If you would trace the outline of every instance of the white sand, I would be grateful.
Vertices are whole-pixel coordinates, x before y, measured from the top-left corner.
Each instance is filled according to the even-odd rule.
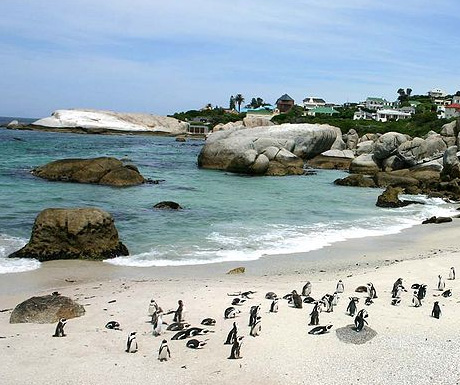
[[[10,311],[0,313],[1,358],[0,384],[264,384],[458,384],[460,379],[460,279],[445,282],[454,294],[449,298],[437,297],[437,274],[447,277],[450,266],[457,266],[460,274],[457,221],[449,224],[416,227],[398,235],[346,242],[305,255],[268,257],[259,261],[243,264],[247,269],[246,274],[235,276],[225,275],[225,271],[240,264],[224,264],[194,267],[168,268],[123,268],[101,263],[63,261],[46,263],[39,270],[16,274],[7,274],[0,277],[0,309],[11,308],[33,295],[45,295],[57,290],[84,305],[87,313],[82,317],[68,321],[65,338],[52,338],[55,324],[9,324]],[[185,302],[185,319],[196,327],[203,318],[210,317],[217,319],[215,332],[199,339],[210,339],[203,350],[192,350],[185,347],[185,341],[169,341],[175,332],[166,332],[160,337],[152,337],[147,308],[152,297],[165,309],[176,309],[178,298]],[[315,299],[334,291],[338,278],[345,282],[345,291],[333,313],[320,313],[320,325],[334,324],[331,333],[320,336],[308,335],[311,305],[304,305],[304,309],[292,309],[285,300],[281,300],[278,314],[268,313],[270,301],[263,298],[266,292],[273,291],[282,296],[295,289],[299,291],[307,280],[311,280]],[[337,338],[336,329],[352,324],[354,319],[345,313],[349,295],[365,296],[354,292],[355,287],[373,282],[380,297],[368,308],[361,299],[359,306],[369,312],[368,325],[379,334],[364,345],[347,344]],[[226,294],[241,290],[255,290],[254,298],[239,308],[243,312],[237,319],[240,335],[245,335],[241,360],[229,360],[230,346],[223,344],[233,321],[222,318],[224,310],[233,299]],[[260,303],[262,307],[262,334],[255,338],[249,336],[249,306]],[[424,283],[428,285],[427,297],[420,308],[411,307],[411,283]],[[408,292],[403,294],[401,306],[390,306],[391,288],[397,277],[402,277]],[[139,352],[131,355],[124,352],[127,334],[135,329],[138,333]],[[171,361],[159,363],[157,352],[163,337],[168,340],[172,356]],[[440,320],[430,317],[434,300],[440,300],[443,313]],[[122,331],[107,330],[103,326],[112,319],[121,323]],[[166,322],[173,321],[170,315],[165,317]]]

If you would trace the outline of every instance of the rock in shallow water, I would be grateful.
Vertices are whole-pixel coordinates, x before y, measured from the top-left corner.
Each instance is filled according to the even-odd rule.
[[[76,259],[99,260],[129,255],[128,251],[125,245],[119,241],[118,233],[111,215],[105,211],[95,208],[80,208],[70,209],[50,208],[42,211],[35,220],[30,240],[23,248],[13,253],[8,257],[29,258],[35,258],[41,261],[46,261],[60,259]]]

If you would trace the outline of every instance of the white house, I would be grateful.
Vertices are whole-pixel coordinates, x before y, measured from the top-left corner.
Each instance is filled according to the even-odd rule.
[[[387,107],[392,107],[393,103],[388,101],[385,98],[368,97],[364,103],[364,105],[367,109],[376,110]]]
[[[360,109],[354,113],[353,120],[376,120],[376,113],[372,113],[364,111]]]
[[[444,98],[447,94],[446,92],[439,88],[435,88],[429,91],[428,90],[428,95],[432,98]]]
[[[454,95],[452,100],[452,104],[460,104],[460,95]]]
[[[455,104],[453,103],[449,105],[444,107],[445,109],[445,118],[448,119],[458,117],[460,117],[460,104]]]
[[[323,107],[326,105],[326,101],[324,99],[315,97],[308,97],[304,99],[303,100],[303,105],[305,109],[306,110],[310,110],[319,107]]]
[[[395,120],[397,121],[401,119],[407,119],[411,118],[411,113],[401,111],[392,109],[381,109],[377,111],[377,115],[376,120],[382,122],[386,122],[389,120]]]

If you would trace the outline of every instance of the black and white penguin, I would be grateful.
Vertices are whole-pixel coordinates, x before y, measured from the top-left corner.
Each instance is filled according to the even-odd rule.
[[[243,305],[246,300],[245,299],[235,298],[233,299],[231,304],[234,306],[239,306]]]
[[[449,278],[447,279],[451,280],[455,280],[456,276],[455,269],[454,267],[451,267],[449,273]]]
[[[238,359],[242,358],[241,353],[242,340],[245,337],[241,336],[240,337],[236,338],[234,342],[233,343],[230,356],[229,359]]]
[[[252,299],[253,298],[249,296],[256,293],[256,291],[244,291],[246,292],[241,292],[240,295],[242,298],[248,299]]]
[[[399,306],[401,302],[401,299],[399,298],[392,298],[391,303],[391,305],[395,306]]]
[[[367,306],[369,306],[373,304],[374,302],[371,297],[366,297],[364,304]]]
[[[250,315],[249,319],[248,326],[252,327],[255,323],[259,315],[260,309],[260,305],[255,305],[250,307]]]
[[[116,330],[120,330],[120,323],[116,321],[109,321],[105,326],[105,328],[110,329]]]
[[[188,329],[185,329],[178,332],[170,338],[172,339],[170,340],[181,340],[189,338],[188,331]]]
[[[159,307],[154,299],[151,299],[150,302],[148,309],[148,315],[151,317],[155,312],[159,310]]]
[[[56,326],[55,332],[53,336],[54,337],[65,337],[66,335],[64,332],[64,328],[67,322],[68,321],[64,318],[60,318]]]
[[[128,353],[134,353],[138,351],[138,346],[136,338],[136,332],[131,332],[128,337],[127,341],[126,350],[124,350]]]
[[[333,325],[331,324],[324,326],[318,326],[312,329],[307,334],[318,335],[324,334],[329,332]]]
[[[417,295],[420,301],[421,301],[425,298],[426,294],[426,290],[427,286],[424,284],[420,284],[418,288]]]
[[[175,322],[168,325],[166,329],[169,331],[178,331],[186,329],[190,327],[191,325],[187,323],[181,322]]]
[[[418,290],[414,291],[412,299],[412,303],[414,307],[420,307],[422,305],[421,301],[418,296],[418,291],[416,291]]]
[[[178,303],[178,307],[174,313],[174,316],[173,321],[176,322],[181,322],[183,321],[183,317],[184,305],[182,300],[179,300]]]
[[[378,298],[376,290],[373,284],[371,282],[367,284],[367,289],[368,295],[371,299],[375,299]]]
[[[256,337],[260,335],[261,331],[261,317],[259,316],[258,315],[253,325],[251,326],[250,333],[251,336]]]
[[[346,312],[351,316],[355,316],[357,309],[357,303],[359,302],[359,298],[355,297],[349,297],[350,301],[347,307]]]
[[[339,293],[343,293],[344,291],[344,285],[342,280],[339,280],[336,286],[336,292]]]
[[[300,295],[295,291],[297,290],[293,290],[292,293],[292,300],[295,308],[302,308],[302,299]]]
[[[337,292],[334,292],[334,293],[332,297],[332,306],[336,306],[338,305],[339,297]]]
[[[310,314],[310,321],[309,325],[318,325],[319,323],[320,304],[318,303],[316,303],[311,313]]]
[[[272,302],[270,306],[270,310],[269,311],[273,313],[277,313],[278,311],[278,298],[275,298]]]
[[[433,306],[432,313],[432,317],[439,319],[441,314],[441,309],[438,301],[435,301]]]
[[[233,326],[229,333],[228,332],[227,338],[224,344],[233,344],[234,342],[237,338],[237,334],[238,330],[236,322],[233,322]]]
[[[446,290],[441,294],[441,295],[446,298],[449,297],[453,296],[452,295],[452,290],[450,289]]]
[[[265,296],[266,299],[272,300],[277,299],[277,295],[273,292],[267,292]]]
[[[304,298],[303,301],[305,303],[313,303],[317,301],[313,298],[314,297],[309,296],[308,296]]]
[[[321,300],[325,308],[325,311],[329,313],[329,312],[333,312],[333,296],[329,294],[325,294]]]
[[[402,278],[398,278],[395,282],[393,286],[392,293],[392,298],[398,298],[397,295],[398,289],[401,290],[405,290],[403,286],[403,280]]]
[[[283,299],[287,300],[289,304],[292,303],[292,297],[293,297],[292,293],[289,293],[285,295],[284,294]]]
[[[355,331],[359,332],[363,329],[365,324],[368,324],[368,322],[364,319],[368,317],[368,316],[367,312],[363,309],[357,313],[357,314],[354,321],[355,325]]]
[[[164,321],[163,320],[163,314],[160,310],[157,314],[155,321],[152,325],[152,334],[155,336],[159,336],[162,334]]]
[[[445,282],[441,275],[438,275],[438,290],[440,291],[444,291],[445,287]]]
[[[166,361],[171,358],[171,355],[170,350],[167,343],[167,340],[164,339],[161,344],[159,349],[158,356],[158,360],[161,362]]]
[[[216,320],[211,318],[206,318],[201,321],[202,326],[203,325],[208,326],[215,326],[216,322]]]
[[[185,330],[186,338],[187,338],[198,335],[205,335],[209,333],[214,333],[214,331],[210,331],[209,329],[205,329],[196,327],[192,327],[190,328]]]
[[[238,315],[237,314],[241,313],[241,312],[233,307],[228,307],[224,312],[224,318],[227,319],[234,318]]]
[[[200,341],[196,339],[191,339],[187,341],[186,346],[186,347],[194,349],[201,349],[208,343],[205,341]]]
[[[310,280],[309,282],[308,280],[304,286],[303,285],[302,292],[302,296],[306,296],[307,297],[311,295],[312,287]]]

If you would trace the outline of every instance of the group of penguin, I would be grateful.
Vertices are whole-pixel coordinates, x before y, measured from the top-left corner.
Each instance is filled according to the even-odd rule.
[[[183,301],[179,299],[177,309],[165,313],[152,298],[148,308],[148,313],[152,327],[152,335],[159,336],[163,333],[163,326],[167,325],[166,330],[176,332],[170,340],[187,340],[186,347],[193,349],[202,349],[209,341],[190,337],[203,336],[215,331],[199,327],[193,327],[183,319],[184,307]],[[302,308],[304,304],[313,304],[313,308],[310,314],[309,326],[314,326],[308,333],[314,335],[321,335],[329,332],[333,325],[319,326],[319,317],[321,312],[331,313],[338,303],[339,295],[344,293],[344,283],[339,279],[334,294],[325,294],[319,301],[311,297],[312,286],[309,281],[303,286],[301,295],[295,290],[283,297],[294,308]],[[346,313],[354,318],[354,330],[359,333],[367,323],[368,313],[365,309],[358,310],[359,297],[349,297]],[[227,295],[234,297],[230,306],[224,310],[224,319],[234,319],[242,313],[238,308],[251,299],[255,291],[244,291]],[[229,359],[241,359],[241,348],[244,336],[239,335],[237,323],[234,321],[224,344],[231,345],[231,349]],[[261,304],[250,306],[249,313],[249,335],[253,337],[259,336],[261,332]],[[396,306],[401,304],[402,292],[407,292],[403,285],[403,278],[398,278],[393,285],[391,293],[391,305]],[[426,295],[427,285],[415,283],[410,288],[414,290],[412,300],[413,307],[420,307]],[[364,304],[370,306],[378,296],[375,287],[371,282],[364,286],[359,286],[355,291],[367,294]],[[166,339],[162,339],[158,353],[158,360],[162,362],[171,358],[171,353]],[[134,353],[138,351],[138,347],[135,330],[128,335],[125,352]],[[278,303],[280,298],[273,292],[267,292],[265,298],[271,301],[269,308],[269,313],[277,313],[279,307]],[[446,298],[452,296],[452,289],[446,289],[446,284],[443,278],[439,274],[437,289],[443,293],[438,295]],[[65,337],[64,328],[67,322],[66,318],[61,318],[56,326],[54,337]],[[431,316],[438,319],[442,316],[439,301],[435,301],[432,309]],[[118,321],[110,321],[104,326],[108,329],[121,330]],[[201,321],[202,326],[216,326],[216,320],[212,318],[206,318]],[[163,320],[163,315],[174,314],[172,323],[166,324]],[[448,279],[455,280],[456,276],[454,267],[450,267]]]

